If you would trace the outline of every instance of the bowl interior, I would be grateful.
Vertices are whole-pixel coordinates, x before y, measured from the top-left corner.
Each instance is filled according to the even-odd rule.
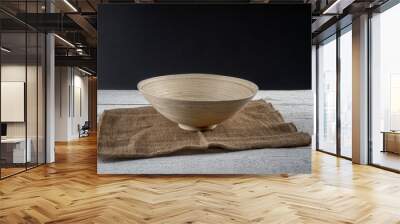
[[[258,87],[253,83],[249,81],[233,77],[217,75],[197,74],[184,74],[180,75],[170,75],[155,77],[141,81],[138,85],[138,89],[144,93],[155,97],[178,100],[193,101],[225,101],[246,99],[254,96],[258,89]]]

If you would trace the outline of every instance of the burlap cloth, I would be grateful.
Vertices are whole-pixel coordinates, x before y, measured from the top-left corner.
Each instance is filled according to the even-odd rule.
[[[233,117],[217,126],[213,131],[195,132],[185,131],[181,129],[174,123],[168,120],[161,115],[151,106],[146,107],[108,110],[104,111],[99,124],[98,141],[98,154],[104,159],[126,159],[145,158],[161,156],[218,152],[225,152],[243,150],[267,148],[277,148],[307,146],[311,143],[311,138],[308,133],[298,132],[294,124],[285,122],[282,116],[271,104],[261,100],[249,102],[244,108]]]

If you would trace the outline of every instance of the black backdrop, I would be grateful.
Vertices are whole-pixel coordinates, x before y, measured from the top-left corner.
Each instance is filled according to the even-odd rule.
[[[138,82],[143,79],[160,75],[184,73],[206,73],[227,75],[241,77],[255,82],[262,89],[311,89],[311,14],[309,5],[268,5],[264,4],[232,5],[173,5],[147,4],[125,5],[105,4],[99,6],[98,17],[98,83],[99,89],[135,89]]]

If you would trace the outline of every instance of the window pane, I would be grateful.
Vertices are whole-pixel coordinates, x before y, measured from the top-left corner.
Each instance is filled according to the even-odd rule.
[[[26,36],[25,32],[17,32],[13,33],[1,33],[1,48],[7,50],[1,50],[1,107],[0,105],[1,113],[2,134],[1,147],[1,176],[2,178],[25,170],[25,163],[30,161],[30,150],[26,148],[26,130],[25,107],[26,75]]]
[[[351,158],[352,156],[352,32],[350,31],[343,34],[340,38],[340,70],[341,68],[340,77],[340,109],[341,131],[341,155]]]
[[[29,159],[27,164],[28,168],[33,167],[37,165],[37,160],[38,156],[37,151],[38,147],[37,140],[37,131],[38,133],[37,118],[38,114],[37,113],[38,108],[37,107],[37,94],[38,90],[37,85],[37,77],[38,69],[37,64],[38,60],[37,53],[37,45],[38,37],[36,32],[28,32],[27,35],[28,61],[27,62],[27,78],[26,82],[27,90],[27,97],[26,101],[27,105],[26,109],[27,111],[27,135],[28,149],[30,150]]]
[[[372,162],[376,164],[394,169],[400,170],[400,133],[397,132],[400,130],[400,102],[399,98],[400,94],[400,65],[399,61],[400,43],[400,27],[398,24],[400,20],[400,4],[380,14],[376,14],[372,19],[372,68],[371,93],[372,97],[371,101],[372,107],[371,115],[372,125]],[[389,132],[385,136],[382,132]]]
[[[42,164],[45,163],[45,107],[45,86],[46,88],[45,81],[45,62],[46,58],[45,49],[45,36],[43,33],[39,33],[38,38],[39,38],[38,43],[38,100],[38,164]]]
[[[329,152],[336,153],[336,41],[334,37],[333,40],[319,46],[318,51],[318,67],[319,65],[318,90],[319,119],[318,126],[318,144],[319,149]]]

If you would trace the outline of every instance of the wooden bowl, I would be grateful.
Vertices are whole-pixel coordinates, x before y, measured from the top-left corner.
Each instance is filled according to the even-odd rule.
[[[237,112],[249,101],[253,98],[258,89],[257,85],[249,81],[233,77],[217,75],[203,74],[181,74],[177,75],[169,75],[150,78],[142,81],[138,83],[138,89],[157,111],[168,119],[179,124],[179,127],[185,130],[196,131],[213,129],[218,124],[231,117]]]

